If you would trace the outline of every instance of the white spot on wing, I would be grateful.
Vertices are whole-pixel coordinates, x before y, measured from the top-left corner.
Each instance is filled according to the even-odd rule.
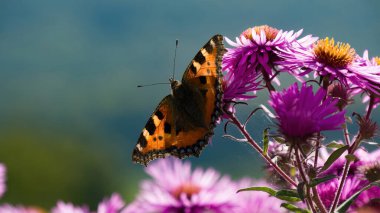
[[[158,126],[160,122],[159,118],[158,118],[155,114],[152,118],[154,122],[154,125],[157,127]]]
[[[146,139],[147,137],[148,139],[149,133],[144,127],[143,131],[143,135]]]
[[[200,70],[201,64],[193,60],[193,65],[196,69],[198,72],[199,68]]]

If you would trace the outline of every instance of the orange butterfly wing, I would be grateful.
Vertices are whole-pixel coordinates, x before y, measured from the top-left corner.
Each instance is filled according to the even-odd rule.
[[[198,156],[203,148],[207,145],[209,138],[213,133],[213,129],[216,121],[219,117],[221,113],[222,95],[223,95],[221,66],[222,56],[225,51],[223,44],[223,37],[220,35],[215,35],[201,48],[189,65],[183,76],[182,85],[186,85],[186,88],[192,88],[186,92],[198,93],[202,95],[196,97],[201,99],[202,107],[202,118],[205,126],[196,126],[185,130],[177,128],[180,123],[178,120],[184,121],[178,117],[182,114],[175,110],[179,110],[176,102],[181,101],[176,99],[173,95],[166,96],[160,103],[148,121],[139,138],[136,147],[133,152],[132,157],[132,161],[146,165],[152,160],[170,155],[176,156],[180,158],[191,155]]]
[[[191,85],[199,90],[204,96],[206,102],[204,110],[205,114],[205,122],[209,124],[212,130],[215,126],[215,121],[219,116],[222,112],[221,111],[222,98],[223,94],[222,87],[222,78],[221,67],[222,57],[225,52],[222,35],[215,35],[202,47],[189,65],[184,74],[181,83]]]
[[[170,94],[162,100],[148,121],[141,133],[136,146],[133,152],[132,156],[132,160],[137,163],[146,164],[152,160],[157,159],[155,158],[165,157],[167,147],[171,144],[173,140],[171,132],[172,130],[170,123],[173,123],[173,119],[172,115],[173,113],[172,108],[173,98]]]

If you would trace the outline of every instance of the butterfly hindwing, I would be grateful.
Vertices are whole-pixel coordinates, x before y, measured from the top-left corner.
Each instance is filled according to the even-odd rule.
[[[162,100],[157,108],[149,119],[141,133],[136,146],[133,152],[132,157],[133,161],[139,163],[146,165],[151,161],[157,158],[162,158],[168,155],[172,155],[181,158],[191,155],[198,156],[203,147],[207,144],[207,140],[203,140],[209,137],[208,132],[208,128],[200,127],[193,128],[185,133],[177,128],[178,124],[176,126],[175,118],[172,116],[179,112],[175,113],[173,96],[169,95]]]
[[[134,150],[132,155],[133,161],[146,165],[150,161],[160,157],[164,157],[166,155],[166,151],[167,146],[171,144],[174,140],[172,135],[173,129],[173,102],[173,98],[170,94],[162,100],[158,106],[149,119],[141,133],[136,146]]]
[[[181,158],[192,155],[198,156],[203,148],[208,144],[209,138],[213,133],[213,129],[216,121],[219,117],[221,113],[222,95],[223,95],[221,66],[222,56],[225,51],[223,44],[223,37],[220,35],[215,35],[201,48],[192,60],[183,75],[182,82],[177,86],[172,85],[173,95],[169,95],[164,98],[149,119],[139,138],[132,157],[133,161],[146,165],[152,160],[170,155]]]

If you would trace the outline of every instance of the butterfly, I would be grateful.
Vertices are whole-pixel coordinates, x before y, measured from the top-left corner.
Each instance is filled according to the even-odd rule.
[[[132,154],[132,161],[142,164],[146,166],[149,162],[157,158],[163,158],[170,155],[182,158],[192,155],[198,157],[203,148],[207,145],[211,136],[217,120],[220,116],[222,112],[222,98],[223,96],[221,67],[222,57],[225,52],[222,35],[215,35],[202,47],[191,61],[184,73],[181,82],[170,79],[172,94],[164,97],[152,114],[141,133],[135,148]]]

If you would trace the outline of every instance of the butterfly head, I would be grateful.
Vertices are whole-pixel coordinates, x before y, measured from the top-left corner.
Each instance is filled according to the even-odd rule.
[[[178,87],[181,83],[179,81],[175,80],[172,78],[169,79],[171,86],[172,90],[173,90]]]

